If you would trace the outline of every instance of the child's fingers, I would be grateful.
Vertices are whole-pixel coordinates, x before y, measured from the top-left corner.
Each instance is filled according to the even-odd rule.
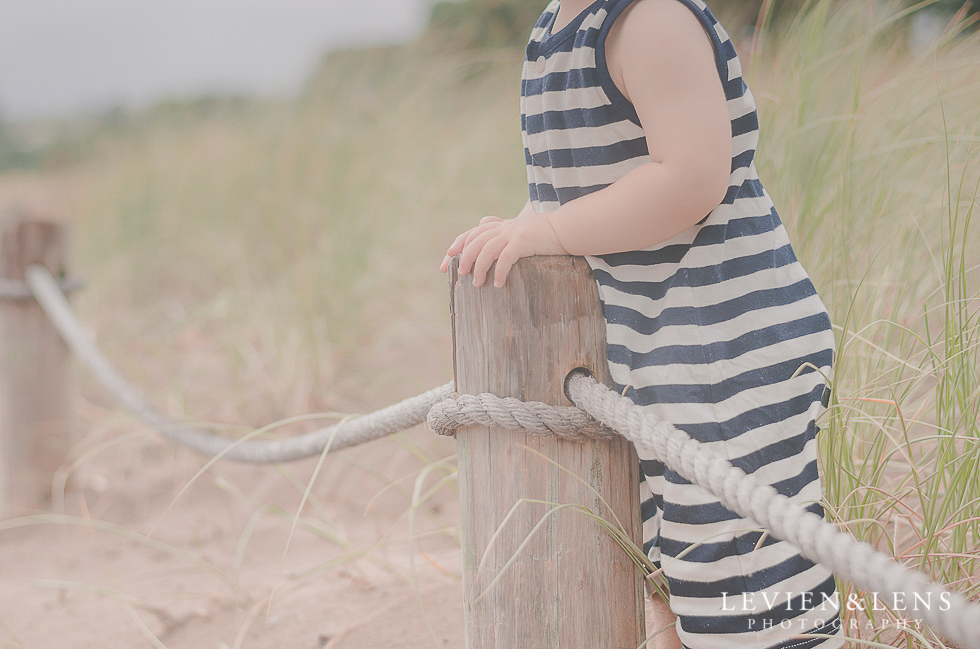
[[[492,232],[503,219],[495,216],[485,216],[481,220],[479,225],[469,229],[457,236],[447,250],[446,254],[440,266],[441,272],[447,272],[449,265],[454,257],[460,256],[459,271],[461,275],[467,274],[489,236],[493,236]]]
[[[479,233],[479,226],[469,229],[457,236],[447,250],[445,257],[440,266],[441,272],[447,272],[452,259],[461,253],[473,237]]]
[[[504,286],[509,272],[513,266],[521,256],[514,245],[506,245],[497,256],[494,274],[494,286],[498,288]]]
[[[461,255],[461,265],[465,262],[467,272],[473,275],[474,285],[480,286],[485,283],[487,271],[493,263],[506,241],[506,237],[501,237],[498,232],[491,231],[483,233],[470,244]]]
[[[494,236],[494,232],[485,230],[474,234],[473,238],[467,241],[459,255],[459,271],[460,275],[467,275],[472,269],[475,261],[486,243]]]
[[[476,228],[471,228],[457,236],[447,250],[446,257],[452,258],[461,252],[465,245],[468,237]]]
[[[468,246],[474,239],[484,233],[495,229],[500,221],[502,220],[498,219],[496,221],[492,220],[484,222],[487,219],[481,220],[481,224],[467,232],[464,246]]]
[[[507,237],[499,236],[494,236],[483,245],[474,263],[472,272],[474,286],[481,286],[485,283],[488,271],[493,264],[498,258],[501,252],[507,244]]]

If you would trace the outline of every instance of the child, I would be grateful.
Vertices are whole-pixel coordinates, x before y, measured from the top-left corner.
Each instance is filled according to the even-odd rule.
[[[530,199],[515,219],[486,218],[452,242],[441,268],[458,254],[460,274],[472,273],[474,285],[482,285],[495,261],[494,286],[502,286],[515,260],[529,255],[585,255],[595,274],[607,324],[608,362],[617,389],[664,421],[670,422],[812,511],[821,513],[815,437],[834,341],[826,310],[793,252],[770,199],[759,182],[753,162],[759,131],[753,99],[742,79],[739,60],[727,35],[700,0],[552,0],[532,31],[523,72],[521,106]],[[841,647],[834,580],[829,572],[721,506],[711,495],[650,458],[641,457],[644,551],[662,569],[670,590],[670,608],[676,616],[676,637],[657,636],[658,646],[714,647]]]

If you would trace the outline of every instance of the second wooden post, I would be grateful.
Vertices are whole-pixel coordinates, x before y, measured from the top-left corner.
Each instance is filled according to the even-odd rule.
[[[71,444],[71,376],[69,351],[35,300],[29,294],[19,298],[6,298],[0,301],[0,509],[44,505],[50,497],[52,476],[66,458]],[[0,214],[0,279],[23,287],[25,269],[34,264],[42,264],[58,278],[67,274],[68,232],[65,225],[15,215]]]
[[[457,432],[458,445],[466,643],[468,649],[512,648],[533,649],[583,648],[634,649],[644,640],[642,575],[633,560],[593,516],[621,529],[639,545],[638,463],[631,445],[623,439],[577,442],[485,427],[464,427]],[[590,369],[599,380],[608,383],[604,325],[593,275],[584,258],[556,257],[522,258],[510,273],[505,288],[473,287],[469,276],[459,277],[454,264],[450,277],[456,387],[460,393],[478,394],[483,392],[558,405],[570,405],[562,390],[566,375],[578,366]]]

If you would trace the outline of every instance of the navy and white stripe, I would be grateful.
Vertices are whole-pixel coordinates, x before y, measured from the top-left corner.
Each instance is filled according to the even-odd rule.
[[[816,420],[823,408],[824,382],[833,360],[834,340],[826,310],[794,253],[772,202],[757,175],[754,162],[759,130],[755,103],[742,78],[741,65],[728,35],[701,0],[678,0],[694,13],[710,38],[727,102],[732,131],[731,174],[726,199],[696,226],[649,249],[588,258],[599,286],[607,326],[608,360],[613,380],[631,399],[728,457],[733,463],[819,514],[821,493],[816,460]],[[641,458],[645,550],[666,574],[682,640],[688,647],[777,647],[840,646],[840,642],[792,638],[792,634],[835,631],[834,579],[826,570],[800,557],[795,549],[764,534],[755,522],[737,517],[705,492],[651,458]],[[612,25],[633,0],[598,0],[558,33],[551,30],[560,2],[552,0],[532,31],[522,76],[522,123],[530,197],[534,210],[543,212],[610,185],[637,166],[650,162],[646,138],[633,107],[612,81],[605,62],[605,41]],[[754,598],[755,611],[741,606],[743,593]]]

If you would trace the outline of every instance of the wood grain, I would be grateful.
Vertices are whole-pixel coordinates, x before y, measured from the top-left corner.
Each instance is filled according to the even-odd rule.
[[[639,545],[638,464],[632,446],[623,439],[577,443],[484,427],[466,427],[458,432],[466,639],[468,649],[499,648],[546,649],[570,648],[635,649],[644,639],[642,576],[631,558],[585,510],[621,528]],[[571,405],[563,393],[564,378],[571,370],[583,366],[608,385],[604,324],[592,271],[583,258],[554,256],[521,259],[511,272],[506,287],[473,287],[469,277],[460,277],[454,263],[450,276],[456,388],[461,393],[477,394],[483,392],[558,405]]]

